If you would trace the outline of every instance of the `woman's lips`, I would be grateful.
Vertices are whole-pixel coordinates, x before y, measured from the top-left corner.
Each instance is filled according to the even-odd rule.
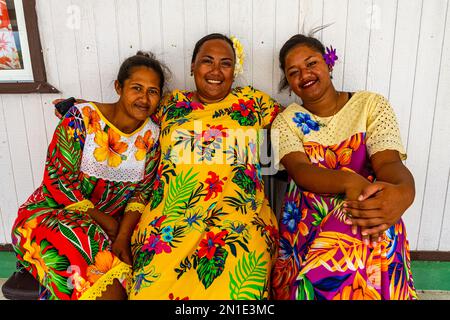
[[[217,85],[222,84],[223,81],[219,80],[210,79],[206,79],[206,82],[210,84],[214,84]]]
[[[309,88],[315,84],[317,84],[315,83],[319,80],[311,80],[309,81],[308,81],[305,83],[301,85],[301,88],[305,89]]]

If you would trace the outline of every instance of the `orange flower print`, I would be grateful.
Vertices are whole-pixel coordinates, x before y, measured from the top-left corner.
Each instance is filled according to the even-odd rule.
[[[91,108],[87,106],[82,109],[82,112],[84,116],[84,120],[85,124],[88,134],[96,133],[101,130],[100,122],[100,118],[96,110],[91,109]]]
[[[96,254],[95,260],[95,264],[88,266],[86,271],[87,279],[91,284],[95,283],[99,279],[105,274],[109,271],[115,267],[120,264],[121,261],[109,251],[101,251]]]
[[[325,155],[325,157],[326,163],[329,169],[335,169],[337,164],[337,159],[336,155],[331,149],[327,149]]]
[[[353,150],[349,148],[345,148],[341,150],[340,151],[338,154],[338,161],[341,166],[345,166],[350,164]]]
[[[119,134],[110,129],[109,129],[107,133],[103,131],[97,132],[94,140],[99,147],[94,150],[94,156],[97,161],[100,162],[107,160],[108,165],[111,167],[117,167],[121,164],[122,160],[126,160],[126,156],[121,154],[127,150],[128,146],[126,143],[120,141],[121,138]]]
[[[42,252],[40,245],[33,241],[31,244],[28,238],[24,246],[25,251],[23,256],[23,260],[30,263],[31,264],[36,268],[38,275],[39,279],[44,279],[45,275],[49,273],[49,269],[46,263],[42,257],[41,254],[41,250]]]
[[[362,137],[363,135],[364,134],[360,133],[352,136],[349,140],[348,147],[352,149],[354,151],[356,151],[359,147],[362,141]]]
[[[136,138],[135,145],[137,149],[138,149],[135,154],[135,157],[137,161],[141,161],[146,158],[146,154],[150,149],[154,142],[151,130],[149,130],[144,134],[144,138],[140,135]]]
[[[312,163],[318,163],[324,160],[324,149],[322,145],[318,143],[312,142],[308,142],[304,144],[305,151],[309,158]]]
[[[381,296],[373,287],[369,285],[359,273],[357,273],[352,284],[345,287],[335,296],[334,295],[333,300],[381,300]]]

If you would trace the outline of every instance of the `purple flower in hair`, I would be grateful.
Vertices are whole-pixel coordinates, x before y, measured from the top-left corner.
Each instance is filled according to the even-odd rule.
[[[336,49],[333,49],[333,48],[331,45],[330,48],[326,47],[326,52],[323,56],[327,65],[331,68],[333,68],[335,64],[335,60],[336,62],[338,60],[338,56],[336,54]]]

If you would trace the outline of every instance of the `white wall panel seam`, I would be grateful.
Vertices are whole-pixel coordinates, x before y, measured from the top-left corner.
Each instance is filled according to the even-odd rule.
[[[390,102],[390,97],[392,78],[392,74],[394,62],[394,57],[395,47],[397,26],[398,14],[399,0],[396,0],[395,19],[394,26],[393,45],[392,51],[391,54],[391,65],[390,70],[389,85],[387,98]]]
[[[415,61],[416,61],[414,73],[414,77],[411,95],[411,99],[410,110],[408,126],[407,139],[405,147],[407,154],[408,152],[408,148],[410,139],[411,123],[413,113],[411,112],[412,110],[413,101],[415,92],[414,89],[416,84],[417,70],[417,63],[419,55],[420,47],[420,38],[422,28],[423,10],[424,0],[422,0],[421,5],[421,10],[418,35],[417,37],[417,41],[416,56]]]
[[[437,250],[441,247],[441,242],[443,230],[444,225],[445,211],[447,207],[447,201],[449,200],[447,195],[449,194],[450,178],[450,169],[449,167],[446,190],[445,194],[445,196],[446,194],[443,207],[443,212],[442,217],[440,230],[439,234]]]

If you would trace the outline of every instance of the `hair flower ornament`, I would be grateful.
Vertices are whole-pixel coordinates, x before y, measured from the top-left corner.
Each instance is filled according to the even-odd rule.
[[[338,60],[338,56],[336,54],[336,49],[332,49],[334,48],[331,46],[328,48],[327,46],[326,51],[326,52],[323,56],[327,65],[329,66],[331,72],[334,66],[336,61]]]
[[[235,37],[231,35],[230,40],[232,41],[236,56],[236,61],[235,65],[234,76],[236,76],[244,72],[243,66],[245,55],[244,49],[241,42]]]

